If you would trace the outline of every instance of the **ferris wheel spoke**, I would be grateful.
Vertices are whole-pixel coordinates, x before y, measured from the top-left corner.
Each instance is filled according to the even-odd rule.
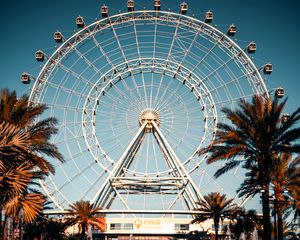
[[[166,63],[165,68],[167,68],[167,65],[170,59],[174,44],[175,39],[179,28],[179,20],[178,22],[174,31],[174,32],[171,43],[169,49],[166,59]],[[165,75],[162,74],[159,82],[159,85],[161,85],[164,77]],[[158,90],[155,100],[156,102],[156,99],[159,93],[159,92]],[[156,46],[156,43],[155,44]]]
[[[47,85],[47,86],[52,88],[54,89],[58,89],[63,92],[68,94],[72,94],[71,93],[75,96],[79,98],[84,98],[87,96],[79,92],[73,91],[65,87],[52,82],[48,82]],[[54,106],[55,106],[54,104],[49,102],[48,104]],[[54,97],[53,99],[55,99]]]
[[[239,83],[239,81],[246,78],[251,76],[253,74],[249,73],[244,73],[243,75],[233,78],[231,78],[231,80],[225,83],[224,81],[221,85],[220,85],[211,90],[211,92],[219,92],[217,91],[223,88],[226,88],[228,85],[233,84],[237,84],[239,87],[240,88]],[[242,89],[240,89],[239,90],[241,91],[242,95],[243,93]]]
[[[120,126],[119,129],[115,128],[113,129],[115,130],[109,129],[108,128],[105,132],[104,130],[103,133],[108,133],[106,134],[112,133],[113,135],[114,136],[111,136],[110,140],[108,140],[107,139],[106,144],[111,143],[111,141],[116,141],[115,138],[117,137],[121,137],[127,134],[128,134],[126,130],[124,130],[123,126]],[[116,131],[119,130],[119,133],[115,135],[114,135],[114,131]]]
[[[115,68],[115,65],[111,60],[109,56],[103,48],[99,42],[95,37],[94,35],[92,38],[92,39],[94,43],[97,47],[101,54],[103,55],[105,59],[108,63],[109,65],[110,63],[111,68]]]
[[[52,104],[54,103],[47,103],[47,106],[52,109],[59,110],[63,110],[69,112],[78,112],[82,111],[82,108],[70,106],[69,108],[67,105],[62,105],[58,103]],[[70,122],[68,123],[73,123],[71,122]]]
[[[83,195],[85,196],[89,195],[89,194],[93,189],[93,187],[94,189],[96,185],[97,186],[101,179],[103,179],[107,173],[105,172],[101,173],[103,174],[98,174],[98,177],[92,179],[94,179],[94,180],[92,184],[91,184],[89,188],[87,188]]]
[[[135,88],[131,89],[127,89],[125,86],[125,89],[121,90],[123,89],[118,88],[118,84],[114,85],[114,89],[117,91],[120,96],[122,96],[125,101],[124,104],[128,103],[129,105],[133,103],[133,102],[140,106],[142,106],[142,100],[139,95],[139,90]],[[110,99],[112,101],[114,101],[115,97],[116,96],[108,92],[105,96],[106,97]],[[125,81],[121,81],[122,83]],[[136,92],[137,96],[135,94]]]
[[[66,194],[64,194],[60,191],[59,191],[57,186],[54,181],[51,175],[50,174],[49,179],[52,182],[49,184],[44,184],[44,182],[42,182],[43,189],[44,189],[49,185],[53,186],[53,188],[51,192],[49,192],[49,195],[51,199],[53,199],[59,206],[59,203],[52,197],[56,194],[54,193],[58,193],[63,196],[64,201],[65,201],[70,205],[72,204],[65,195]]]
[[[88,165],[79,172],[73,176],[71,177],[73,178],[69,178],[68,182],[66,182],[62,185],[61,185],[59,189],[60,191],[69,184],[73,183],[71,182],[73,181],[77,178],[80,177],[85,176],[84,178],[87,180],[89,184],[91,184],[93,183],[89,181],[91,180],[87,178],[84,174],[85,171],[89,170],[91,166],[95,164],[94,162]]]
[[[63,64],[60,61],[58,64],[57,62],[58,67],[64,71],[68,74],[69,74],[79,81],[87,85],[87,86],[92,87],[93,85],[93,83],[89,80],[84,77],[79,73],[78,73],[73,70],[72,71],[72,67],[68,67]]]
[[[124,104],[132,102],[132,99],[134,99],[138,105],[141,100],[142,100],[139,95],[139,93],[137,97],[134,95],[133,89],[130,89],[127,84],[127,86],[123,84],[123,85],[124,87],[125,88],[121,89],[118,87],[118,84],[112,86],[114,87],[114,88],[119,95],[119,96],[123,96],[121,97],[127,102],[124,102]],[[126,82],[124,81],[122,81],[122,83]],[[136,90],[137,92],[138,94],[138,90]],[[112,97],[114,97],[113,95]]]
[[[94,65],[87,57],[78,50],[76,46],[73,45],[72,47],[73,49],[80,59],[81,59],[87,64],[88,68],[93,70],[100,78],[103,74],[99,69],[99,68]]]
[[[217,46],[219,45],[220,41],[216,41],[213,45],[200,60],[194,67],[191,71],[192,73],[199,68],[200,65],[206,60],[209,55],[210,57],[210,55]]]
[[[152,58],[155,59],[156,55],[156,43],[157,39],[156,41],[157,35],[157,17],[155,20],[154,32],[153,41],[153,51]],[[152,72],[151,79],[151,86],[152,86],[150,94],[150,108],[152,108],[153,104],[153,95],[154,79],[154,75]],[[154,66],[154,61],[153,64]]]
[[[157,108],[161,110],[162,111],[163,111],[165,107],[170,106],[176,106],[176,102],[179,100],[181,100],[181,102],[184,97],[185,96],[191,92],[189,91],[191,90],[187,89],[182,93],[180,94],[182,95],[177,95],[177,90],[179,89],[177,89],[168,96],[165,101],[161,102],[161,103]],[[167,90],[166,88],[165,93]]]
[[[192,41],[189,46],[184,52],[184,54],[182,58],[180,64],[179,62],[179,66],[182,66],[183,65],[185,61],[187,56],[189,55],[195,44],[197,39],[198,39],[200,33],[201,33],[199,29],[196,34],[194,36]]]
[[[138,57],[138,59],[142,59],[140,51],[140,46],[138,38],[138,35],[136,27],[135,20],[133,20],[133,26],[135,38],[136,45]],[[144,87],[144,94],[146,102],[146,106],[149,107],[148,98],[148,96],[145,85],[145,80],[143,72],[141,75],[142,79],[142,83]]]
[[[99,42],[97,41],[95,37],[93,37],[93,40],[95,44],[103,55],[108,63],[110,64],[113,69],[117,69],[116,68],[115,64],[111,61],[109,56],[101,46]],[[132,91],[128,91],[129,90],[130,90],[130,88],[126,83],[125,81],[121,81],[124,86],[126,90],[130,93],[131,96],[132,92]],[[142,98],[140,93],[138,91],[138,95],[140,99]],[[124,96],[127,96],[127,94],[124,94]],[[134,85],[137,87],[137,84]],[[124,55],[123,55],[124,57],[126,56]]]
[[[111,28],[114,34],[115,39],[117,43],[117,45],[120,51],[125,63],[130,67],[130,65],[128,65],[128,61],[125,55],[124,51],[122,47],[119,39],[115,29],[113,25],[111,25]],[[130,68],[129,69],[131,73],[134,84],[137,87],[138,86],[134,76],[131,71]],[[146,95],[147,96],[145,88],[144,89],[144,97],[146,101],[147,106],[148,106],[147,99]],[[141,97],[142,96],[139,92],[139,96]]]
[[[234,98],[226,100],[222,102],[215,102],[216,106],[221,106],[225,105],[226,107],[226,103],[232,103],[230,104],[236,103],[238,104],[240,102],[241,98],[239,97],[235,98]],[[246,94],[242,97],[245,99],[249,99],[254,96],[253,95],[253,94],[246,95]]]
[[[202,79],[201,78],[201,82],[203,82],[207,80],[208,78],[214,74],[215,74],[222,69],[227,66],[227,64],[234,60],[234,59],[236,56],[234,55],[232,56],[226,61],[222,63],[222,64],[215,68]]]
[[[172,89],[171,87],[172,81],[169,81],[169,83],[164,89],[164,90],[159,99],[158,98],[155,102],[156,107],[154,107],[160,111],[163,109],[162,106],[164,104],[165,104],[172,99],[173,95],[174,94],[179,90],[181,86],[180,85],[176,86],[176,89],[172,90],[173,94],[169,93],[169,96],[166,97],[166,94]],[[163,88],[162,86],[161,88]]]
[[[135,80],[133,79],[134,84],[134,88],[130,87],[123,78],[121,82],[124,88],[122,91],[119,87],[118,89],[118,84],[116,84],[113,86],[117,88],[115,89],[121,93],[123,90],[123,95],[125,96],[128,101],[132,102],[132,98],[133,99],[135,100],[137,104],[142,105],[138,102],[146,101],[145,100],[142,96],[139,90],[140,87],[137,85]],[[137,93],[137,97],[136,95]],[[112,97],[114,97],[113,95]]]

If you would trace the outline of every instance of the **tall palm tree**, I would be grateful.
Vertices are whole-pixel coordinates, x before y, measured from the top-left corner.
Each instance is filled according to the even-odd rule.
[[[272,200],[274,213],[278,218],[278,223],[273,226],[278,227],[278,239],[281,240],[283,239],[283,214],[287,216],[294,212],[294,221],[299,217],[300,207],[299,200],[300,202],[300,157],[296,157],[292,159],[291,154],[287,153],[282,154],[274,156],[273,162],[270,173],[271,180],[272,186],[274,193],[274,199]],[[247,169],[250,171],[246,174],[246,178],[238,190],[240,196],[244,196],[249,197],[254,195],[260,192],[259,188],[256,187],[259,185],[255,169]],[[298,212],[297,209],[297,202],[298,204]]]
[[[36,180],[42,179],[44,174],[33,166],[34,165],[27,160],[28,154],[26,150],[27,148],[30,135],[26,132],[10,122],[6,122],[0,119],[0,209],[4,209],[6,216],[10,216],[17,220],[18,220],[20,210],[23,209],[24,221],[26,222],[31,221],[38,215],[41,210],[41,204],[45,198],[42,194],[33,191],[33,190],[30,186],[37,186]],[[6,221],[1,224],[1,232],[3,231]]]
[[[275,155],[286,152],[293,153],[300,153],[300,146],[297,142],[300,138],[300,128],[294,126],[300,120],[300,108],[297,109],[283,125],[282,122],[282,113],[287,100],[279,103],[277,97],[272,101],[270,97],[260,96],[253,96],[251,103],[241,99],[238,110],[232,110],[228,108],[221,109],[226,117],[232,123],[219,123],[214,142],[208,147],[201,150],[198,154],[211,153],[207,160],[208,164],[222,160],[227,162],[215,174],[216,178],[221,175],[241,164],[248,172],[251,171],[251,175],[255,177],[257,184],[257,189],[262,191],[263,216],[264,222],[264,240],[271,240],[270,210],[269,203],[269,190],[271,179],[270,172],[272,168],[273,159]]]
[[[45,224],[45,227],[42,235],[43,237],[42,239],[54,240],[57,239],[65,239],[65,232],[69,226],[66,222],[58,221],[56,220],[58,219],[48,219]]]
[[[51,206],[52,202],[50,201],[45,201],[42,205],[44,211],[40,213],[37,218],[36,218],[32,221],[23,225],[24,229],[23,230],[23,238],[26,239],[51,239],[47,234],[51,235],[52,233],[47,230],[49,230],[48,223],[50,226],[50,230],[51,228],[52,222],[57,222],[61,223],[62,222],[57,219],[48,218],[48,216],[43,213],[46,210],[51,210],[52,208]],[[63,238],[56,237],[56,239],[61,239]],[[61,225],[59,224],[53,223],[55,224],[53,225]],[[65,228],[67,227],[66,225]]]
[[[36,185],[36,180],[55,171],[53,166],[45,157],[57,158],[59,161],[63,161],[63,157],[54,144],[50,143],[50,139],[58,130],[54,127],[57,121],[54,117],[39,121],[37,119],[46,109],[46,105],[35,105],[29,102],[28,97],[25,95],[18,99],[15,91],[11,92],[6,89],[0,90],[0,177],[0,203],[1,210],[5,209],[6,213],[14,217],[18,216],[20,209],[23,209],[25,221],[32,221],[42,209],[42,204],[45,200],[45,197],[30,187]]]
[[[259,228],[261,221],[261,220],[257,215],[256,211],[254,210],[250,210],[246,211],[245,209],[241,209],[241,210],[237,212],[237,216],[235,216],[236,220],[231,226],[231,230],[237,240],[243,232],[246,236],[246,238],[251,236],[253,234],[254,230]]]
[[[29,224],[26,224],[24,228],[24,234],[23,239],[29,240],[34,239],[45,239],[49,240],[56,239],[65,239],[65,233],[66,229],[70,226],[67,223],[54,218],[49,218],[42,217],[44,218],[41,218],[37,221],[35,221]]]
[[[194,210],[202,212],[195,215],[194,214],[194,219],[190,222],[193,223],[200,223],[205,221],[209,219],[213,219],[214,223],[215,237],[216,240],[218,239],[219,226],[220,220],[224,220],[223,219],[232,217],[237,210],[239,209],[235,203],[233,203],[233,199],[227,199],[225,194],[222,195],[221,193],[217,192],[213,192],[209,194],[204,196],[204,199],[196,203],[199,207]]]
[[[283,240],[283,223],[282,214],[286,208],[287,206],[284,199],[284,191],[287,187],[288,180],[289,176],[287,176],[287,172],[289,163],[291,160],[291,155],[289,154],[280,154],[282,155],[278,155],[274,158],[274,162],[273,167],[271,173],[272,183],[273,185],[275,198],[273,204],[275,217],[277,214],[278,222],[277,226],[278,228],[278,240]]]
[[[96,226],[99,230],[103,231],[105,228],[105,222],[104,215],[98,213],[100,209],[101,208],[96,207],[88,201],[86,201],[80,200],[69,206],[72,208],[68,211],[71,216],[71,218],[67,220],[67,221],[69,225],[73,225],[77,224],[80,226],[81,232],[81,239],[84,239],[85,233],[85,232],[90,224],[91,225]]]

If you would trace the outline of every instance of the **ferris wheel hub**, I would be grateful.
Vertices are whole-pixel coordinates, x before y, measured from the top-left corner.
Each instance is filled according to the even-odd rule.
[[[139,121],[140,125],[142,125],[146,122],[147,122],[146,127],[146,132],[151,132],[153,131],[153,127],[152,122],[155,122],[158,127],[160,126],[160,115],[158,111],[150,108],[145,108],[139,115]]]

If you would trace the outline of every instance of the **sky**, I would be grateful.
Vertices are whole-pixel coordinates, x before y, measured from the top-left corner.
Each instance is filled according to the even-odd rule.
[[[270,61],[273,65],[273,73],[267,76],[263,74],[267,88],[271,90],[279,87],[283,87],[288,98],[286,112],[293,112],[299,105],[300,80],[297,71],[300,67],[299,54],[300,31],[298,26],[300,22],[300,2],[295,0],[282,1],[273,0],[188,0],[189,8],[188,15],[201,20],[208,9],[214,12],[214,25],[223,32],[233,22],[237,27],[236,41],[243,49],[249,42],[254,41],[257,45],[257,51],[253,57],[253,62],[259,67]],[[84,16],[85,21],[91,23],[96,19],[101,18],[99,10],[103,2],[109,6],[111,15],[120,11],[127,11],[126,1],[116,0],[97,1],[93,0],[86,1],[72,0],[43,0],[11,1],[5,0],[1,2],[0,15],[2,34],[0,48],[1,59],[0,70],[0,88],[7,88],[17,91],[18,95],[29,94],[31,85],[23,85],[20,80],[20,76],[23,71],[28,72],[37,77],[41,66],[34,58],[35,51],[40,49],[50,55],[56,48],[56,44],[53,39],[53,33],[58,30],[62,32],[64,36],[71,36],[76,29],[75,20],[78,15]],[[178,12],[180,1],[170,0],[163,0],[161,9]],[[152,1],[138,0],[136,4],[136,9],[152,9]]]

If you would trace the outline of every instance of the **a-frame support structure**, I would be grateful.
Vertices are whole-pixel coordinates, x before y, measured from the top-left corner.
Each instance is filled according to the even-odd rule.
[[[121,201],[124,205],[127,211],[134,210],[130,208],[122,196],[123,193],[138,194],[155,194],[162,193],[175,195],[173,202],[169,204],[168,209],[165,210],[166,214],[174,206],[179,199],[183,199],[186,206],[191,211],[196,208],[196,203],[203,197],[188,172],[178,158],[161,131],[159,126],[160,122],[159,115],[155,110],[145,109],[140,115],[140,127],[130,143],[100,188],[92,201],[97,206],[103,209],[109,209],[116,197],[119,197]],[[171,174],[166,177],[157,177],[153,178],[149,177],[134,176],[126,174],[145,138],[146,134],[153,134],[166,162]]]

